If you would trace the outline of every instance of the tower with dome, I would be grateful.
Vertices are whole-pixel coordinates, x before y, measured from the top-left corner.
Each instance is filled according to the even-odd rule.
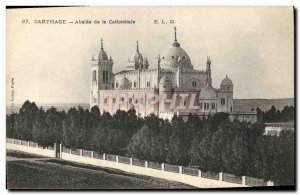
[[[136,44],[136,48],[132,57],[128,59],[124,65],[125,69],[119,72],[113,73],[113,59],[107,55],[104,49],[102,38],[98,59],[92,58],[91,63],[91,83],[90,106],[98,105],[101,112],[105,112],[115,113],[118,109],[127,110],[134,108],[139,116],[145,116],[153,113],[162,118],[166,119],[170,119],[176,114],[185,118],[191,113],[204,117],[219,112],[223,112],[228,113],[231,119],[236,118],[240,120],[252,121],[256,121],[256,112],[251,112],[235,111],[233,103],[233,83],[230,78],[226,75],[222,81],[219,88],[213,87],[212,80],[212,61],[210,57],[207,57],[206,64],[206,70],[195,70],[190,57],[181,46],[177,39],[177,32],[175,26],[174,31],[174,41],[164,53],[156,57],[157,63],[150,66],[147,57],[143,56],[137,40]]]

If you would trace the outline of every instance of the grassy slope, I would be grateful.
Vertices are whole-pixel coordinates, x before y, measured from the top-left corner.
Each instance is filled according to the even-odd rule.
[[[7,188],[10,189],[158,189],[191,188],[193,187],[178,183],[154,178],[132,174],[130,174],[116,170],[81,165],[74,163],[68,163],[65,161],[54,160],[46,161],[28,161],[26,155],[21,155],[23,160],[13,161],[7,161],[6,165],[7,171]],[[15,155],[14,152],[9,152],[8,156],[18,157],[19,155]]]

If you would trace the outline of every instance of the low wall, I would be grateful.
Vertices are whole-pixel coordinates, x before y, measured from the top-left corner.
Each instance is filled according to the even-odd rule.
[[[200,170],[192,168],[151,162],[114,155],[96,153],[96,152],[78,149],[70,149],[60,146],[59,150],[60,152],[59,158],[69,161],[91,165],[102,167],[114,168],[125,172],[148,176],[179,182],[201,188],[229,188],[259,186],[273,186],[273,182],[270,181],[266,182],[260,179],[244,176],[240,177],[222,172],[218,173],[201,172]],[[50,157],[56,157],[56,147],[42,148],[37,143],[7,138],[6,141],[6,148],[8,149],[15,150],[38,155]]]
[[[201,174],[197,176],[182,174],[182,168],[183,167],[179,166],[179,173],[171,172],[164,171],[164,164],[162,164],[162,170],[148,168],[146,160],[145,163],[145,167],[138,166],[132,165],[132,158],[130,158],[130,164],[120,163],[118,161],[118,155],[116,162],[88,157],[83,156],[79,155],[75,155],[70,153],[62,152],[61,157],[63,159],[69,161],[97,166],[104,167],[112,168],[120,170],[127,172],[132,173],[148,176],[169,180],[179,182],[193,186],[201,188],[219,188],[242,187],[249,187],[246,185],[222,181],[222,177],[218,180],[209,179],[201,177]],[[103,156],[105,157],[105,153]]]
[[[21,141],[22,140],[11,139],[7,138],[6,147],[7,149],[20,151],[33,154],[38,155],[49,157],[56,157],[54,148],[43,148],[37,144],[33,142]]]

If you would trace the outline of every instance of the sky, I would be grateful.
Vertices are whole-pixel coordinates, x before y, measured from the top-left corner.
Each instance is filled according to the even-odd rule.
[[[7,104],[11,103],[12,92],[14,104],[21,104],[26,100],[34,101],[40,103],[88,103],[90,94],[90,61],[92,57],[96,57],[100,49],[100,38],[104,39],[104,49],[114,60],[113,72],[117,72],[126,68],[125,62],[134,55],[136,48],[136,43],[138,39],[140,51],[144,57],[147,57],[151,68],[157,67],[157,54],[163,54],[170,46],[174,39],[174,27],[177,26],[177,39],[181,46],[188,54],[195,69],[204,70],[207,56],[211,57],[213,87],[219,88],[221,81],[227,75],[234,83],[234,99],[265,98],[289,98],[294,97],[294,44],[293,7],[147,7],[83,7],[79,8],[61,8],[21,9],[7,10],[7,25],[6,29],[7,43],[7,73],[6,77],[7,87]],[[67,22],[78,20],[107,21],[107,24],[70,24]],[[66,20],[67,24],[36,24],[34,20]],[[134,20],[136,24],[108,24],[109,20]],[[158,20],[160,24],[155,24],[153,20]],[[170,20],[174,20],[175,24],[169,24]],[[163,19],[168,24],[161,24]],[[28,19],[29,23],[21,22]],[[14,81],[12,89],[12,78]]]

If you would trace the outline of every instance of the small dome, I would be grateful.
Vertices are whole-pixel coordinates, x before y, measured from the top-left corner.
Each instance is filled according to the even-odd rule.
[[[101,48],[99,53],[98,54],[98,60],[108,60],[108,56],[106,52],[104,51],[103,44],[103,40],[101,37]]]
[[[233,84],[231,80],[231,79],[228,78],[226,74],[226,78],[223,79],[221,83],[221,86],[232,86]]]
[[[137,44],[136,51],[132,59],[136,64],[143,64],[143,57],[141,53],[139,52],[139,48],[138,41],[135,43]]]
[[[142,54],[138,51],[137,50],[133,58],[134,61],[139,63],[143,63],[143,58]]]
[[[172,80],[167,76],[166,75],[164,76],[160,79],[160,84],[164,84],[168,83],[172,84]]]
[[[108,56],[106,52],[105,53],[104,49],[101,49],[98,55],[98,59],[101,60],[108,60]]]
[[[217,98],[215,90],[211,87],[209,86],[205,86],[207,87],[202,88],[200,91],[199,99],[210,100],[216,100]]]

